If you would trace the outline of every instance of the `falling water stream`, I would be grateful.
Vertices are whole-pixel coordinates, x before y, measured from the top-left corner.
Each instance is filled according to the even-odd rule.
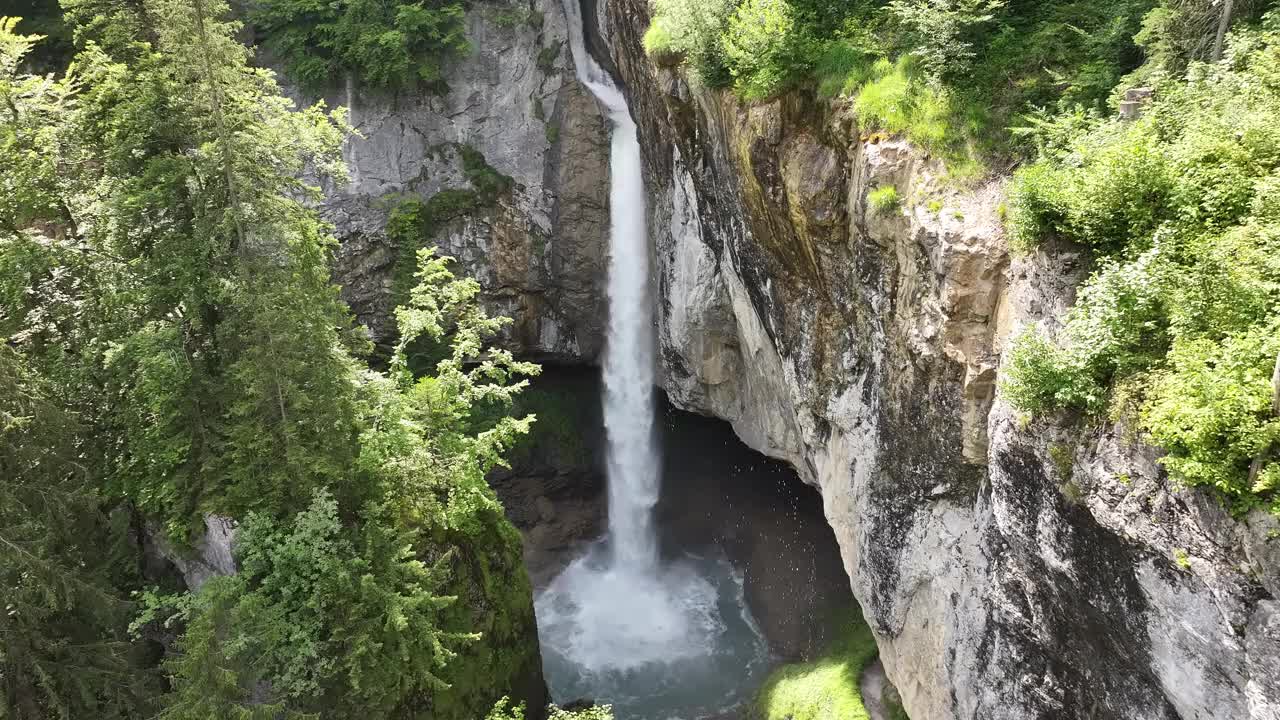
[[[661,560],[653,520],[660,484],[660,455],[654,430],[654,345],[644,191],[637,131],[622,93],[586,51],[579,0],[564,0],[576,75],[606,109],[612,126],[610,196],[611,224],[608,294],[610,313],[604,367],[604,416],[606,429],[609,514],[607,536],[571,563],[537,598],[536,606],[547,677],[556,702],[588,698],[613,705],[619,720],[695,718],[722,711],[737,704],[767,662],[767,647],[744,604],[741,578],[722,557],[686,556]]]

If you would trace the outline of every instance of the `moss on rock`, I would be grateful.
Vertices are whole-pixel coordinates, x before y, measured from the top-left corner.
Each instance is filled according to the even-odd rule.
[[[766,681],[756,698],[755,715],[759,720],[867,720],[869,716],[863,703],[860,688],[860,679],[864,670],[879,655],[873,635],[856,606],[838,618],[838,630],[830,647],[822,656],[810,662],[785,665],[775,670]]]
[[[452,532],[444,544],[455,548],[449,581],[441,592],[459,597],[442,615],[442,627],[456,632],[481,634],[480,639],[461,648],[457,656],[449,661],[441,676],[450,687],[437,691],[431,699],[430,717],[434,720],[472,720],[483,717],[499,698],[509,697],[531,709],[545,708],[548,700],[542,674],[540,652],[532,598],[532,587],[523,563],[520,533],[498,512],[486,511],[472,530]],[[532,720],[541,714],[531,710],[528,719]]]

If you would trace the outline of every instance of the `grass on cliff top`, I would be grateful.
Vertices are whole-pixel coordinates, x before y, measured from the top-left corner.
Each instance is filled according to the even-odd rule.
[[[822,656],[811,662],[783,666],[774,671],[765,682],[756,699],[756,717],[762,720],[865,720],[869,718],[861,696],[859,682],[864,669],[877,657],[878,651],[870,629],[856,606],[838,617],[839,630],[833,643]]]
[[[988,132],[989,119],[982,107],[947,89],[935,87],[927,82],[910,56],[902,56],[896,61],[871,56],[849,42],[833,42],[826,47],[815,68],[819,95],[825,97],[847,96],[853,98],[855,112],[860,122],[885,133],[901,135],[914,144],[943,158],[952,177],[960,181],[975,179],[985,174],[984,159],[996,153]]]

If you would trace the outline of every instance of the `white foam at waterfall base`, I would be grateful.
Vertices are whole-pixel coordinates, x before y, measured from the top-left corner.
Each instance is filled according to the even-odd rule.
[[[741,687],[767,652],[742,602],[740,580],[735,587],[728,563],[691,557],[661,567],[652,517],[659,490],[660,459],[654,431],[654,368],[653,305],[649,284],[649,254],[640,150],[635,126],[623,96],[585,51],[578,0],[564,0],[577,76],[606,108],[612,125],[610,195],[610,257],[607,290],[610,312],[603,372],[609,507],[608,537],[573,563],[534,600],[549,678],[555,700],[573,700],[576,693],[614,704],[619,717],[664,717],[726,701]]]
[[[726,629],[718,610],[719,589],[687,563],[679,563],[651,573],[637,573],[625,566],[608,563],[608,553],[597,551],[576,560],[541,594],[538,610],[539,625],[549,649],[589,674],[627,673],[651,664],[665,664],[710,654]]]
[[[720,715],[740,705],[761,681],[769,665],[768,648],[744,603],[743,579],[723,557],[687,556],[649,576],[630,575],[611,566],[611,552],[599,543],[562,573],[537,599],[537,612],[545,672],[553,699],[561,703],[585,698],[612,705],[617,720],[653,720],[692,719]]]

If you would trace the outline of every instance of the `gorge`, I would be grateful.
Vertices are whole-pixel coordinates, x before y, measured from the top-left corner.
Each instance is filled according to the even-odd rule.
[[[1274,518],[1260,511],[1237,523],[1200,491],[1179,489],[1160,470],[1150,447],[1128,444],[1120,430],[1039,421],[1027,428],[995,393],[1002,352],[1017,327],[1062,316],[1088,263],[1077,248],[1051,245],[1026,257],[1009,255],[999,219],[1003,180],[960,191],[946,184],[942,164],[904,142],[867,135],[846,105],[791,94],[766,103],[744,103],[723,92],[707,91],[647,58],[640,44],[651,11],[643,0],[587,3],[587,48],[620,78],[639,132],[657,293],[659,383],[677,406],[725,419],[750,447],[791,464],[806,482],[820,488],[851,585],[875,634],[885,667],[913,718],[1128,717],[1268,717],[1275,712],[1275,631]],[[359,97],[353,110],[368,141],[352,146],[350,159],[368,177],[433,178],[452,172],[415,149],[424,144],[403,129],[471,143],[518,188],[494,208],[451,224],[435,239],[483,282],[493,307],[516,318],[510,345],[536,356],[592,363],[603,343],[600,308],[604,275],[606,123],[570,70],[563,45],[570,37],[560,8],[535,4],[545,21],[539,30],[498,28],[481,12],[470,14],[468,30],[486,48],[453,70],[448,132],[419,110]],[[331,200],[350,269],[363,268],[374,254],[351,209],[376,190],[371,185]],[[869,208],[868,191],[890,184],[914,201],[888,214]],[[359,311],[370,284],[340,269],[346,291]],[[556,72],[539,71],[536,48],[557,48]],[[558,128],[550,143],[539,137],[539,123]],[[511,97],[533,98],[535,111],[528,113]],[[1175,549],[1192,556],[1189,568],[1177,563]],[[510,156],[514,145],[546,150]]]
[[[0,718],[423,718],[439,720],[1280,720],[1280,63],[1280,5],[1274,0],[849,0],[263,0],[225,5],[221,0],[17,0],[35,23],[0,18],[0,546]]]
[[[659,498],[660,450],[654,430],[654,361],[648,249],[639,145],[625,99],[585,50],[581,17],[574,2],[565,4],[576,74],[607,111],[611,124],[609,266],[607,288],[609,320],[603,359],[604,421],[607,449],[608,533],[542,590],[536,600],[540,640],[553,699],[607,698],[620,718],[664,717],[684,713],[709,700],[732,708],[742,687],[749,687],[753,668],[764,665],[764,644],[744,604],[740,585],[726,562],[683,557],[673,562],[660,560],[652,515]],[[669,704],[668,695],[694,699]],[[708,674],[708,665],[722,666]]]

